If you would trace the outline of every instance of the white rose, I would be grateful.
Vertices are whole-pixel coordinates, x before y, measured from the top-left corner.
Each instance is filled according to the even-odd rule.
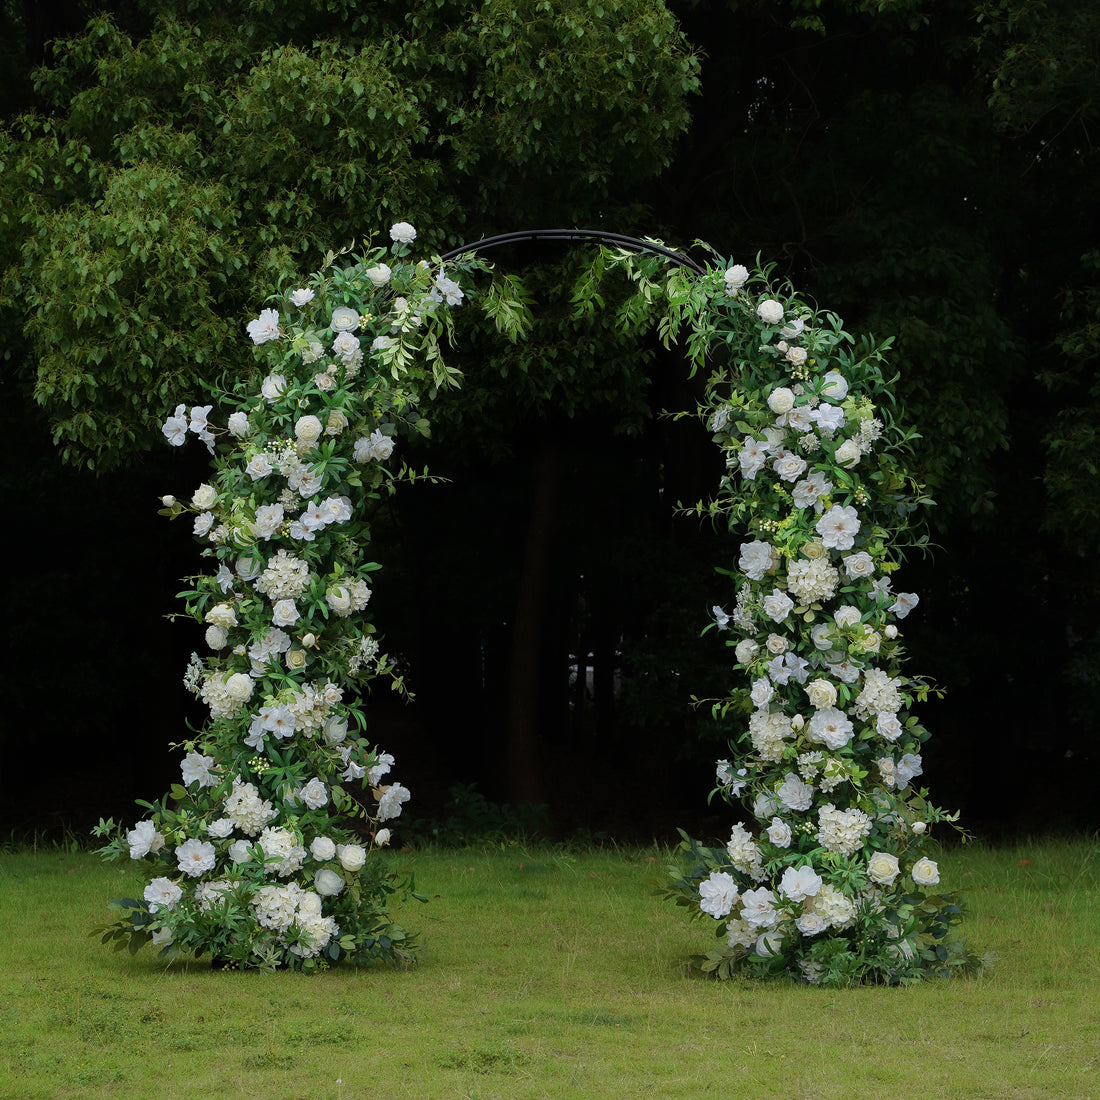
[[[899,873],[899,866],[897,856],[884,852],[874,852],[868,862],[868,877],[875,883],[888,886],[893,884]]]
[[[750,695],[752,701],[755,707],[760,708],[766,706],[774,696],[774,691],[769,680],[763,677],[758,679],[753,683]]]
[[[811,704],[817,709],[835,706],[837,698],[837,693],[834,685],[824,679],[815,679],[806,685],[806,694]]]
[[[330,325],[333,332],[349,332],[360,327],[360,316],[357,311],[349,307],[336,307],[333,312]]]
[[[293,599],[284,599],[275,603],[273,611],[273,622],[276,627],[292,626],[298,621],[299,613]]]
[[[270,403],[276,401],[282,396],[286,389],[287,384],[284,376],[277,374],[266,376],[261,385],[261,393],[264,399]]]
[[[347,417],[340,409],[332,409],[328,416],[325,428],[325,434],[332,436],[336,436],[342,433],[348,426],[349,422]]]
[[[774,817],[766,832],[771,843],[780,848],[788,848],[792,840],[792,831],[789,825],[777,817]]]
[[[378,846],[384,846],[388,845],[391,839],[391,831],[387,828],[382,828],[374,835],[374,843]]]
[[[207,510],[211,508],[216,501],[218,497],[216,490],[208,484],[203,483],[195,492],[192,498],[192,506],[201,510]]]
[[[847,469],[851,469],[859,463],[862,454],[857,443],[851,439],[847,439],[835,450],[834,459],[838,464]]]
[[[748,664],[754,659],[760,649],[758,645],[753,639],[744,639],[739,642],[735,648],[735,654],[737,661],[741,664]]]
[[[214,650],[219,650],[225,647],[228,640],[227,633],[224,627],[217,625],[210,625],[205,632],[205,639],[208,647]]]
[[[300,288],[292,292],[290,296],[291,302],[296,306],[300,307],[305,305],[314,299],[314,290],[306,288]]]
[[[912,832],[916,835],[922,835],[927,830],[927,823],[919,820],[912,823]]]
[[[777,587],[773,593],[765,597],[762,602],[765,613],[775,622],[783,622],[794,607],[793,601]]]
[[[238,624],[233,606],[226,603],[221,603],[210,609],[205,616],[205,621],[213,625],[227,629]]]
[[[315,875],[314,884],[316,892],[322,896],[337,896],[343,889],[346,883],[337,873],[327,868],[319,868]]]
[[[842,557],[842,561],[847,578],[853,580],[874,575],[874,563],[869,553],[864,551]]]
[[[380,287],[389,282],[391,275],[391,270],[386,264],[381,264],[367,270],[365,274],[375,287]]]
[[[766,299],[757,306],[757,313],[761,320],[770,325],[778,324],[783,318],[784,311],[783,307],[779,302],[772,299]]]
[[[912,865],[911,876],[915,884],[919,886],[929,886],[938,884],[940,880],[937,863],[926,858],[922,858]],[[923,823],[919,822],[914,824],[913,829],[917,831],[916,826]]]
[[[336,853],[336,845],[331,839],[325,836],[318,836],[312,842],[310,846],[310,852],[313,858],[320,862],[325,862],[333,858]]]
[[[330,609],[339,616],[346,616],[351,611],[351,596],[346,587],[339,585],[329,589],[326,593],[325,599]]]
[[[361,845],[355,844],[337,845],[337,856],[342,867],[349,872],[359,871],[364,866],[366,859],[366,851]]]
[[[788,387],[779,387],[772,391],[767,400],[767,404],[773,413],[780,415],[787,413],[795,406],[795,394]]]
[[[734,265],[724,271],[724,281],[727,292],[734,291],[743,286],[749,277],[749,273],[746,267],[742,265]]]
[[[307,662],[307,656],[304,649],[296,648],[292,648],[285,654],[285,661],[287,669],[293,671],[299,670],[304,668]]]
[[[250,434],[251,428],[248,416],[243,412],[238,411],[230,415],[227,426],[231,434],[238,438],[243,438]]]
[[[770,654],[777,656],[784,654],[788,648],[788,642],[786,638],[780,635],[771,633],[766,640],[766,647]]]
[[[792,347],[787,350],[785,357],[788,361],[797,366],[803,365],[806,361],[808,357],[808,353],[804,347]]]
[[[390,236],[393,241],[400,243],[410,243],[416,239],[416,230],[412,225],[406,222],[398,222],[391,227],[390,232]]]
[[[836,371],[829,371],[823,377],[821,389],[821,396],[833,402],[839,402],[844,400],[848,393],[848,384],[843,375]]]
[[[252,696],[253,684],[251,677],[242,673],[234,673],[225,680],[225,689],[230,698],[237,702],[245,702]]]
[[[278,338],[280,334],[278,326],[279,322],[279,313],[271,309],[266,309],[261,311],[258,318],[248,323],[246,327],[248,334],[253,340],[255,345],[259,345]]]
[[[298,419],[295,425],[295,436],[301,443],[312,444],[319,438],[323,431],[323,427],[319,418],[313,415],[307,415]]]

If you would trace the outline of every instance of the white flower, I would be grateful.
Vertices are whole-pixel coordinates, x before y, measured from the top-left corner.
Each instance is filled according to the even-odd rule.
[[[754,659],[759,651],[759,645],[753,639],[744,639],[737,643],[735,650],[735,656],[738,663],[747,665]]]
[[[726,292],[729,296],[734,296],[737,290],[745,284],[749,277],[749,273],[746,267],[738,264],[726,269],[724,273],[724,281]]]
[[[159,877],[152,880],[144,890],[143,897],[149,903],[149,913],[156,913],[162,908],[169,910],[173,909],[182,896],[182,889],[171,880],[165,877]]]
[[[804,347],[789,347],[785,355],[786,360],[797,366],[802,366],[807,361],[808,353]]]
[[[795,405],[795,394],[788,387],[776,387],[767,398],[767,403],[772,412],[778,415],[787,414]]]
[[[819,892],[823,883],[822,879],[810,865],[800,867],[787,867],[782,877],[778,891],[790,900],[798,902],[814,896]]]
[[[308,288],[301,288],[293,291],[290,296],[291,303],[299,307],[306,305],[315,297],[313,290]]]
[[[714,872],[699,885],[700,909],[718,920],[730,913],[739,896],[734,879],[727,872]]]
[[[845,424],[845,414],[843,409],[839,406],[824,404],[813,410],[813,421],[825,436],[831,437]]]
[[[891,612],[895,614],[898,619],[904,618],[919,604],[919,596],[914,593],[898,593],[894,603],[887,609]]]
[[[824,509],[819,499],[831,492],[834,486],[825,476],[823,472],[814,470],[804,479],[796,484],[792,491],[792,500],[796,508],[806,508],[813,507],[818,513]]]
[[[742,441],[741,447],[738,453],[738,462],[743,476],[749,480],[754,480],[757,474],[765,466],[769,453],[769,447],[764,443],[750,436],[746,436]]]
[[[851,549],[854,544],[855,537],[860,531],[860,522],[858,514],[853,507],[833,505],[817,522],[816,529],[825,547],[842,551]]]
[[[219,839],[224,839],[231,835],[233,828],[233,821],[227,818],[220,818],[211,822],[207,827],[207,834]]]
[[[411,792],[398,782],[386,788],[379,801],[378,810],[378,820],[382,821],[394,818],[400,815],[402,804],[411,798]]]
[[[375,287],[380,287],[389,282],[391,275],[391,269],[385,264],[380,264],[368,269],[365,273],[367,277]]]
[[[728,624],[730,620],[730,616],[718,605],[712,606],[712,614],[714,615],[719,631],[727,629]]]
[[[824,558],[818,558],[807,560],[801,558],[791,562],[788,571],[788,587],[793,596],[806,605],[831,599],[834,595],[840,579],[839,571]]]
[[[819,710],[821,709],[835,706],[837,698],[836,688],[828,680],[818,678],[812,681],[806,686],[806,694],[812,706]]]
[[[738,565],[742,572],[751,579],[757,581],[762,580],[765,574],[773,569],[776,563],[776,554],[774,549],[769,543],[758,540],[741,544]]]
[[[181,764],[181,771],[184,784],[198,783],[200,788],[213,786],[217,785],[217,779],[211,772],[214,762],[214,756],[205,756],[195,751],[187,754]]]
[[[262,452],[252,456],[245,468],[245,471],[253,481],[259,480],[269,475],[273,472],[273,466],[269,456]]]
[[[293,626],[300,617],[294,601],[290,599],[284,599],[279,601],[274,605],[272,621],[276,627]]]
[[[353,308],[340,306],[334,309],[330,324],[332,331],[337,332],[350,332],[360,327],[360,314]]]
[[[868,552],[862,551],[847,555],[842,558],[842,563],[848,580],[854,580],[873,575],[875,566],[873,560]]]
[[[818,912],[811,910],[800,915],[795,922],[796,927],[803,936],[813,936],[825,930],[828,926],[826,919]],[[804,966],[806,961],[804,960],[799,964]]]
[[[351,332],[340,332],[335,337],[332,347],[335,354],[345,366],[353,366],[361,361],[360,339]]]
[[[253,689],[253,682],[248,675],[241,673],[236,673],[227,677],[225,683],[225,690],[231,699],[239,703],[246,702],[251,696]]]
[[[387,828],[382,828],[375,833],[374,838],[374,843],[379,847],[388,845],[391,839],[391,830]]]
[[[816,711],[809,721],[809,740],[815,743],[824,745],[831,750],[838,750],[848,744],[854,732],[852,723],[843,711],[831,706]]]
[[[174,446],[180,446],[184,444],[187,436],[188,422],[185,412],[185,406],[179,405],[172,416],[168,417],[162,427],[162,432],[170,444]]]
[[[284,376],[279,374],[273,374],[264,378],[261,384],[261,395],[268,403],[272,403],[278,400],[282,396],[286,389],[287,384]]]
[[[783,319],[784,311],[783,306],[779,302],[772,299],[765,299],[757,306],[757,313],[761,320],[770,325],[778,324]]]
[[[152,820],[138,822],[135,828],[127,833],[127,842],[130,847],[130,855],[132,859],[138,859],[162,849],[165,844],[165,837],[157,830]]]
[[[782,481],[795,482],[807,468],[807,461],[793,452],[785,452],[776,458],[773,464],[773,468]]]
[[[794,607],[793,601],[781,589],[775,588],[771,595],[764,597],[763,604],[765,613],[775,622],[783,622]]]
[[[940,880],[937,862],[922,857],[913,866],[911,870],[911,876],[915,884],[919,886],[929,886],[938,884]],[[921,823],[914,823],[914,831],[916,831],[916,825]]]
[[[778,817],[774,817],[766,831],[768,837],[771,843],[780,848],[789,848],[793,837],[791,827]]]
[[[325,862],[332,859],[336,854],[336,845],[329,837],[323,836],[318,836],[312,842],[310,846],[310,852],[313,858],[320,862]]]
[[[345,884],[344,879],[337,873],[327,868],[319,868],[314,877],[314,886],[317,893],[323,897],[337,896],[344,888]]]
[[[180,871],[193,877],[197,877],[207,871],[214,868],[216,856],[215,847],[209,842],[191,838],[175,848],[175,853]]]
[[[302,802],[310,809],[318,809],[328,803],[328,794],[326,786],[319,777],[314,777],[298,792]]]
[[[834,453],[834,460],[845,469],[851,469],[859,463],[861,456],[860,447],[851,439],[846,439],[839,445]]]
[[[406,222],[397,222],[390,229],[390,236],[393,241],[400,243],[410,243],[415,240],[417,234],[415,228],[410,224]]]
[[[366,861],[366,850],[363,846],[356,844],[342,844],[337,846],[336,853],[342,867],[348,872],[356,872],[362,869]]]
[[[204,617],[207,623],[227,629],[237,625],[236,613],[232,605],[227,603],[220,603],[211,608]]]
[[[236,840],[228,847],[228,855],[231,861],[235,864],[241,864],[249,862],[252,857],[251,850],[251,842],[244,840]]]
[[[247,328],[248,335],[253,339],[255,345],[259,345],[272,340],[278,339],[280,335],[279,327],[279,313],[272,309],[266,309],[261,312],[258,318],[248,323]]]
[[[200,510],[209,510],[218,499],[218,494],[214,488],[208,484],[203,483],[194,493],[191,502],[192,506]]]
[[[755,928],[771,928],[777,923],[778,915],[774,907],[776,896],[770,889],[760,888],[746,891],[741,895],[741,919]]]
[[[898,858],[894,854],[879,851],[872,854],[868,862],[868,876],[871,881],[880,885],[892,885],[899,872]]]
[[[889,742],[896,742],[901,735],[903,728],[896,714],[888,713],[882,713],[877,716],[876,731],[885,740]]]
[[[324,430],[320,420],[317,416],[311,414],[300,417],[295,424],[295,436],[299,442],[306,444],[315,443]]]
[[[814,787],[806,783],[796,773],[788,772],[780,786],[776,789],[776,794],[781,804],[790,810],[805,811],[812,807]]]
[[[774,690],[770,682],[767,678],[759,678],[753,683],[750,695],[752,701],[755,707],[760,708],[765,706],[770,702],[774,695]]]
[[[822,397],[830,401],[838,403],[844,400],[848,393],[848,383],[838,371],[829,371],[823,376],[820,392]]]

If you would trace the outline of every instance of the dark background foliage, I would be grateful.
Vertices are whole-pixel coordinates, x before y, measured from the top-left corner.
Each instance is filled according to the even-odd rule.
[[[858,330],[898,337],[892,359],[907,420],[921,427],[919,467],[933,497],[934,556],[907,562],[903,576],[922,604],[905,625],[912,666],[948,689],[922,716],[932,731],[923,780],[982,834],[1097,826],[1089,774],[1098,750],[1093,695],[1100,684],[1098,447],[1100,316],[1097,133],[1100,5],[1069,0],[729,0],[536,3],[255,2],[234,11],[198,0],[8,3],[0,37],[0,334],[7,433],[9,690],[0,746],[6,828],[83,830],[102,813],[129,820],[134,797],[156,795],[179,774],[169,745],[200,720],[180,682],[199,628],[167,619],[181,577],[199,566],[188,531],[155,515],[159,494],[188,495],[204,474],[202,447],[171,452],[158,437],[165,411],[200,398],[199,380],[240,375],[252,362],[242,332],[280,271],[316,268],[325,249],[409,219],[430,249],[522,227],[587,225],[687,244],[701,237],[743,263],[758,255]],[[539,304],[532,340],[514,351],[471,323],[460,330],[465,386],[435,408],[433,437],[415,455],[449,482],[402,491],[376,527],[384,569],[373,602],[380,628],[408,664],[417,702],[372,701],[374,736],[396,756],[422,822],[444,816],[450,788],[474,783],[492,802],[543,802],[549,830],[669,837],[675,823],[726,824],[705,802],[728,733],[689,701],[721,694],[727,681],[725,650],[700,633],[737,544],[674,510],[711,492],[717,459],[699,426],[659,415],[692,407],[683,360],[647,340],[569,318],[568,287],[583,256],[532,246],[492,257],[525,276]]]

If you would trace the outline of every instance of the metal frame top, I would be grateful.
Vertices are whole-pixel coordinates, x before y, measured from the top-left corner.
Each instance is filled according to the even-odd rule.
[[[540,240],[561,241],[595,241],[634,252],[648,252],[661,255],[678,266],[685,267],[700,275],[706,274],[706,268],[684,254],[665,247],[656,242],[601,230],[583,229],[538,229],[516,231],[489,237],[451,249],[440,258],[445,262],[466,254],[479,252],[509,244]]]

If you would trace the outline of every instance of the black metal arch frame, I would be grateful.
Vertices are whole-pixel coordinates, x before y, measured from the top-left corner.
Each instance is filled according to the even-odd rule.
[[[460,256],[510,244],[532,241],[593,241],[635,252],[648,252],[662,256],[678,266],[685,267],[700,275],[706,274],[706,268],[684,254],[665,247],[656,242],[600,230],[584,229],[539,229],[515,231],[486,238],[452,249],[441,257],[443,261],[453,260]]]

